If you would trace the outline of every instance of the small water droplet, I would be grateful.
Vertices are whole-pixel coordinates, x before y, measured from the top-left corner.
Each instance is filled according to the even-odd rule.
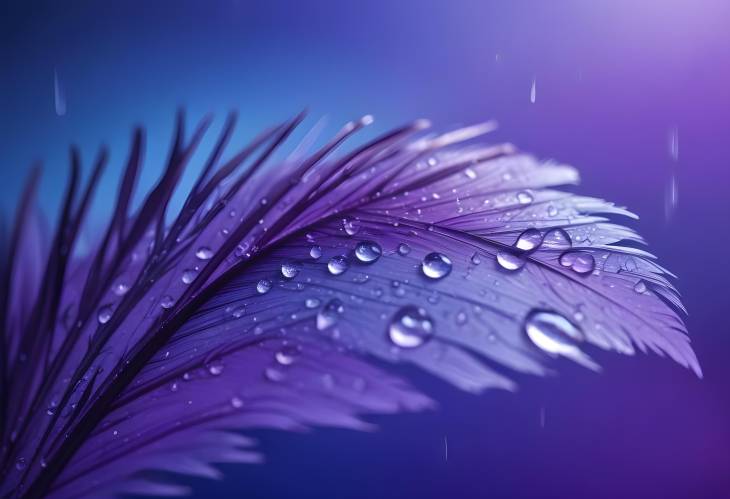
[[[181,278],[183,283],[188,284],[192,283],[195,280],[197,273],[194,269],[187,269],[183,271],[182,276]]]
[[[568,233],[563,228],[556,228],[547,232],[544,237],[542,243],[542,248],[557,249],[567,249],[572,246],[572,242]]]
[[[211,375],[216,376],[217,376],[223,373],[224,367],[221,363],[212,363],[208,365],[208,371]]]
[[[319,245],[315,245],[310,248],[310,249],[309,253],[311,258],[315,259],[319,259],[322,255],[322,249]]]
[[[359,221],[355,219],[343,219],[343,228],[347,235],[352,236],[358,233],[360,229],[361,225]]]
[[[418,307],[411,305],[407,305],[398,310],[391,320],[388,331],[388,336],[392,343],[401,348],[415,348],[421,346],[433,336],[433,321],[423,308]]]
[[[170,295],[166,295],[164,296],[163,296],[160,302],[160,306],[164,309],[168,309],[172,307],[174,305],[174,301],[172,297]]]
[[[647,291],[647,287],[644,281],[643,280],[639,280],[634,286],[634,291],[640,294],[642,294],[646,292]]]
[[[432,252],[425,256],[422,262],[422,272],[428,277],[432,279],[440,279],[445,277],[452,271],[452,261],[446,256],[437,252]]]
[[[281,268],[281,272],[284,277],[288,279],[292,279],[297,276],[302,266],[297,262],[289,261],[282,263]]]
[[[319,331],[323,330],[333,326],[344,312],[344,305],[341,300],[334,298],[327,303],[318,313],[316,319],[316,326]]]
[[[593,255],[587,252],[575,251],[570,251],[562,254],[559,260],[562,266],[570,268],[577,273],[584,274],[592,272],[595,267],[595,261]]]
[[[275,368],[271,367],[267,367],[264,371],[264,375],[267,380],[274,382],[279,382],[285,380],[285,374],[281,371]]]
[[[462,325],[466,323],[467,321],[467,316],[465,312],[463,311],[459,311],[456,315],[455,320],[458,325]]]
[[[550,217],[555,217],[558,213],[558,209],[552,204],[547,207],[547,215]]]
[[[108,322],[112,315],[112,305],[103,305],[98,311],[97,319],[100,324],[104,324]]]
[[[122,296],[127,293],[129,289],[129,285],[120,282],[120,283],[115,284],[112,289],[114,294],[118,296]]]
[[[397,251],[399,255],[404,256],[408,255],[410,253],[411,249],[409,245],[405,243],[400,243],[398,246]]]
[[[23,471],[27,466],[27,464],[25,458],[21,457],[19,457],[16,461],[16,462],[15,466],[18,471]]]
[[[305,307],[309,309],[317,308],[320,304],[320,300],[316,298],[307,298],[305,301]]]
[[[521,250],[526,251],[531,251],[539,247],[542,242],[542,235],[540,231],[534,228],[530,228],[522,232],[515,243],[515,247]]]
[[[472,264],[477,265],[478,265],[481,263],[481,259],[479,254],[475,252],[472,256],[471,259]]]
[[[266,279],[260,279],[256,285],[256,289],[259,294],[264,294],[268,292],[272,287],[272,283],[270,280]]]
[[[372,263],[378,260],[382,254],[382,250],[380,246],[376,243],[372,241],[363,241],[358,243],[355,249],[355,255],[357,259],[361,262],[366,263]]]
[[[497,252],[496,258],[499,265],[502,268],[509,271],[514,271],[519,269],[523,267],[526,261],[519,256],[507,251],[501,251],[501,250]]]
[[[477,174],[476,173],[473,169],[469,168],[464,169],[464,173],[469,179],[473,180],[477,178]]]
[[[198,259],[203,260],[208,260],[212,258],[214,254],[212,250],[208,247],[206,246],[202,246],[196,251],[195,255]]]
[[[237,319],[242,317],[245,313],[245,305],[239,305],[234,308],[231,313],[232,316]]]
[[[236,396],[233,396],[230,400],[231,405],[233,408],[240,409],[244,404],[242,399]]]
[[[533,195],[527,191],[520,191],[517,195],[517,199],[519,203],[524,205],[532,203],[534,199]]]
[[[345,255],[339,255],[331,258],[327,265],[328,271],[333,275],[339,275],[345,272],[349,268],[349,263]]]
[[[275,354],[275,358],[278,363],[285,366],[291,365],[299,354],[299,351],[296,347],[288,345],[290,346],[285,346],[279,351]]]

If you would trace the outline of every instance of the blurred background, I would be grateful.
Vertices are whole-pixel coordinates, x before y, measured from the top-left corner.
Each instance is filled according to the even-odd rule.
[[[519,392],[466,395],[418,373],[407,374],[441,403],[439,410],[423,414],[371,418],[381,429],[372,435],[321,428],[307,434],[257,433],[269,461],[264,466],[226,466],[223,481],[184,479],[199,497],[299,498],[446,497],[473,498],[730,498],[730,265],[722,253],[730,246],[730,4],[727,0],[543,1],[216,1],[4,1],[0,8],[0,148],[0,208],[10,214],[32,161],[42,159],[45,173],[39,201],[50,215],[57,209],[67,171],[69,143],[80,144],[87,168],[100,143],[111,146],[111,163],[91,215],[92,225],[103,223],[126,155],[132,125],[144,124],[149,132],[144,186],[157,179],[169,144],[175,110],[183,105],[193,120],[213,111],[219,128],[228,109],[240,111],[238,141],[307,107],[310,126],[323,117],[330,132],[346,121],[370,113],[377,119],[365,138],[416,118],[427,117],[440,129],[495,118],[501,125],[493,140],[506,140],[541,157],[574,164],[583,172],[581,192],[610,199],[639,213],[638,227],[661,262],[679,276],[678,285],[690,314],[686,320],[705,375],[703,380],[662,358],[602,356],[602,375],[567,366],[555,378],[522,380]]]

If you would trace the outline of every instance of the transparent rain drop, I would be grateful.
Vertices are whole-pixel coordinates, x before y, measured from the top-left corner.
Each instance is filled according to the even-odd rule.
[[[376,243],[372,241],[363,241],[358,243],[355,249],[355,255],[357,259],[361,262],[366,263],[372,263],[378,260],[382,253],[382,248]]]
[[[343,255],[339,255],[331,258],[327,265],[328,271],[333,275],[339,275],[343,273],[348,269],[349,265],[347,258]]]
[[[497,252],[496,259],[500,267],[506,270],[510,271],[514,271],[519,269],[523,267],[525,263],[524,259],[517,255],[508,251],[501,251],[501,250]]]
[[[595,267],[595,260],[592,254],[587,252],[573,251],[562,254],[559,260],[562,266],[571,268],[574,271],[580,274],[584,274],[592,272]]]
[[[534,198],[532,194],[526,191],[520,191],[517,195],[517,199],[519,203],[524,205],[529,204],[533,202]]]
[[[411,305],[407,305],[398,310],[391,320],[388,330],[388,337],[392,343],[401,348],[415,348],[421,346],[433,336],[434,332],[434,325],[432,320],[423,308],[418,307]]]
[[[408,255],[410,253],[411,249],[409,245],[405,243],[400,243],[398,246],[397,251],[399,255],[404,256]]]
[[[544,237],[541,246],[545,248],[554,249],[567,249],[572,246],[572,242],[568,233],[563,228],[556,228],[547,232]]]
[[[358,233],[360,229],[360,222],[355,219],[343,219],[342,226],[343,224],[343,228],[347,235],[352,236]]]
[[[120,283],[115,284],[112,289],[115,295],[120,296],[122,296],[127,293],[129,289],[129,285],[120,282]]]
[[[317,308],[320,304],[320,300],[316,298],[307,298],[305,301],[305,307],[309,309]]]
[[[172,307],[174,304],[174,300],[170,295],[167,295],[163,296],[160,302],[160,306],[164,309],[168,309]]]
[[[310,249],[309,253],[311,258],[315,259],[319,259],[322,255],[322,249],[319,245],[315,245],[310,248]]]
[[[543,351],[553,356],[563,356],[571,359],[589,368],[597,369],[598,367],[589,357],[580,350],[578,344],[584,341],[584,335],[577,327],[563,316],[555,312],[543,310],[533,310],[527,316],[524,325],[524,331],[533,344]]]
[[[100,324],[104,324],[108,322],[112,315],[112,305],[103,305],[98,311],[97,319]]]
[[[240,409],[244,404],[242,399],[236,396],[233,396],[230,400],[231,406],[236,409]]]
[[[256,291],[260,294],[264,294],[268,292],[272,287],[272,283],[270,280],[266,279],[262,279],[260,280],[259,280],[256,286]]]
[[[282,263],[281,268],[281,272],[284,277],[288,279],[292,279],[297,276],[302,266],[297,262],[289,261]]]
[[[275,358],[278,363],[285,366],[291,365],[299,354],[299,350],[293,346],[289,345],[284,347],[275,354]]]
[[[515,247],[521,250],[526,251],[531,251],[539,247],[542,242],[542,235],[540,231],[534,228],[530,228],[522,232],[515,243]]]
[[[432,252],[425,256],[422,262],[422,272],[428,277],[432,279],[440,279],[445,277],[452,271],[452,261],[446,256],[437,252]]]
[[[639,280],[634,286],[634,291],[640,294],[642,294],[646,292],[647,291],[647,287],[644,281],[643,280]]]
[[[318,313],[316,319],[316,328],[321,331],[334,325],[338,320],[340,316],[344,313],[344,306],[341,300],[334,298],[327,303]]]
[[[188,284],[192,283],[196,277],[197,273],[194,269],[187,269],[183,271],[182,276],[181,278],[183,283]]]
[[[530,92],[530,102],[534,104],[536,101],[536,80],[537,79],[533,78],[531,87]]]
[[[198,259],[203,260],[208,260],[212,258],[214,254],[212,250],[208,247],[206,246],[202,246],[196,251],[195,255]]]

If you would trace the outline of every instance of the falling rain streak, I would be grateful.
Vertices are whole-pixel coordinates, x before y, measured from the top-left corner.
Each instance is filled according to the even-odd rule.
[[[56,70],[54,70],[54,101],[55,111],[58,116],[65,116],[67,108],[66,103],[65,93],[60,81]]]
[[[536,80],[534,77],[533,79],[530,92],[530,101],[533,105],[536,101]]]
[[[675,126],[670,129],[668,135],[668,153],[673,163],[672,170],[665,192],[665,220],[668,222],[672,220],[678,204],[678,185],[676,171],[674,165],[678,162],[679,152],[679,145],[678,128]]]

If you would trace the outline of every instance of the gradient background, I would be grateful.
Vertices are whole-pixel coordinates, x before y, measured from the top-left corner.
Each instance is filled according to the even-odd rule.
[[[497,136],[544,157],[552,157],[582,168],[582,192],[612,199],[642,215],[637,225],[663,263],[679,276],[693,342],[706,375],[702,380],[660,358],[603,356],[603,375],[566,366],[559,378],[522,380],[520,392],[468,396],[415,372],[412,377],[443,404],[437,412],[377,418],[382,430],[371,435],[322,428],[305,435],[258,432],[269,461],[265,466],[228,466],[223,482],[186,479],[198,496],[337,498],[446,497],[473,498],[721,498],[730,496],[730,266],[724,253],[730,246],[730,2],[703,0],[472,2],[326,1],[255,2],[233,1],[3,2],[0,25],[2,60],[0,72],[0,207],[11,209],[32,159],[43,158],[46,166],[40,200],[50,213],[56,209],[66,171],[68,143],[81,144],[88,162],[102,140],[112,148],[112,165],[92,214],[94,224],[103,220],[125,155],[131,124],[144,123],[150,132],[144,184],[155,179],[168,144],[174,110],[183,104],[195,119],[212,110],[219,118],[232,107],[241,110],[240,139],[307,106],[314,117],[327,116],[330,129],[367,112],[376,116],[373,134],[417,117],[428,117],[442,127],[494,118],[502,124]],[[68,112],[59,118],[54,111],[53,88],[54,69],[65,91]],[[679,203],[668,217],[665,197],[673,174],[677,179]],[[679,138],[679,160],[671,159],[667,138],[675,127]],[[532,105],[528,96],[533,78],[537,81],[537,101]]]

